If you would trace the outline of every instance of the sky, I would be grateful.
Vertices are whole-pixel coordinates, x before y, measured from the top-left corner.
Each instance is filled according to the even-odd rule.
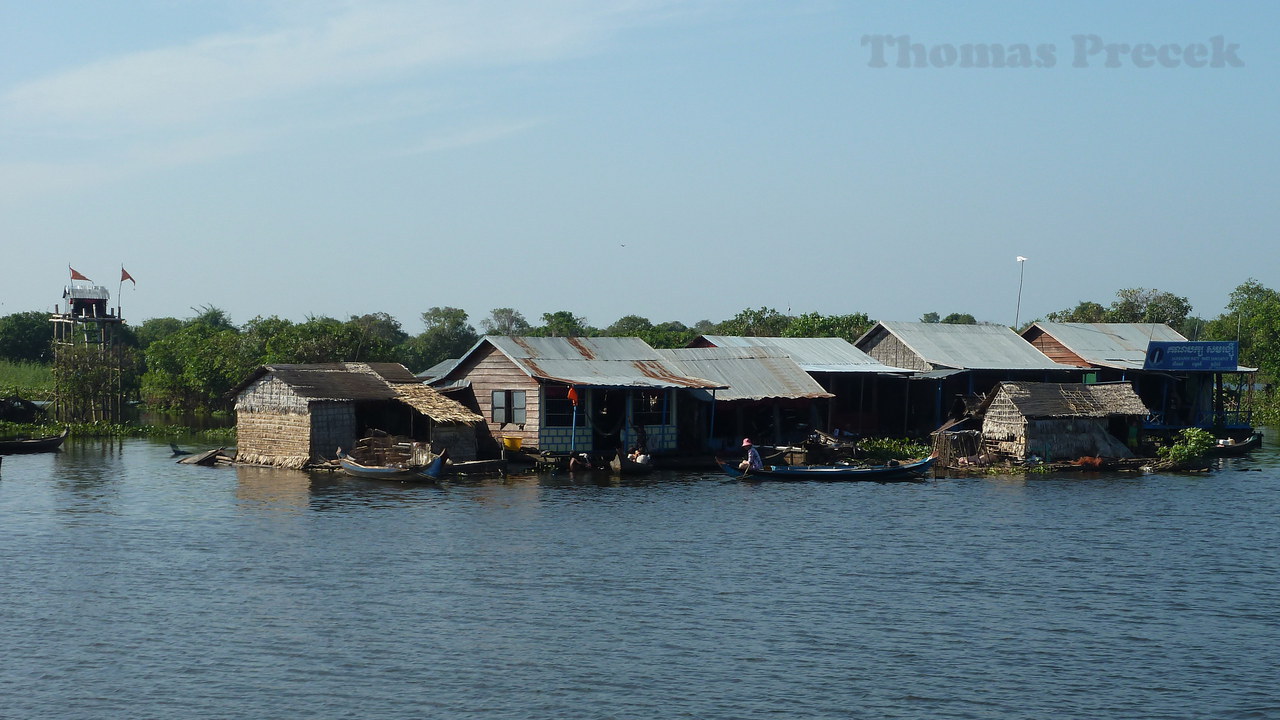
[[[1121,288],[1154,288],[1188,298],[1201,318],[1221,314],[1232,290],[1249,279],[1280,288],[1277,50],[1280,4],[1128,2],[861,2],[833,0],[557,0],[441,2],[433,0],[45,0],[0,0],[0,230],[5,238],[0,314],[56,308],[73,268],[109,290],[130,323],[221,308],[237,323],[272,315],[297,321],[386,311],[414,334],[431,306],[462,307],[477,327],[493,308],[514,307],[536,325],[542,314],[567,310],[600,328],[633,313],[657,322],[721,321],[751,307],[912,322],[928,312],[973,314],[980,322],[1023,323],[1087,300],[1109,305]],[[119,284],[121,267],[137,282]]]

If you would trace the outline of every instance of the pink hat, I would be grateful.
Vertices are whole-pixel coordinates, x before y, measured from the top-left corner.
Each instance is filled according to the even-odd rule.
[[[749,438],[744,438],[742,444],[743,447],[751,446],[752,444]]]

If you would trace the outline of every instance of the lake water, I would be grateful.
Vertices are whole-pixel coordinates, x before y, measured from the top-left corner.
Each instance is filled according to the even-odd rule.
[[[919,484],[830,483],[740,484],[712,474],[660,474],[620,484],[551,476],[416,486],[256,468],[206,468],[174,464],[165,442],[73,440],[58,454],[4,457],[0,469],[0,718],[726,718],[951,718],[1212,719],[1280,718],[1280,455],[1272,446],[1208,475],[1083,475],[939,479]]]

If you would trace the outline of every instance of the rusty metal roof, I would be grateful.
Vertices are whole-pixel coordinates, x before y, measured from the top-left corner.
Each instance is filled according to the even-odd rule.
[[[1152,341],[1166,341],[1185,342],[1186,338],[1165,323],[1069,323],[1037,322],[1023,333],[1024,337],[1038,329],[1056,340],[1073,353],[1093,366],[1127,370],[1141,370],[1144,366],[1148,344]]]
[[[817,338],[795,338],[740,336],[703,335],[701,339],[716,347],[756,347],[775,348],[789,356],[793,361],[807,372],[855,373],[884,373],[911,374],[911,370],[885,365],[842,338],[825,337]]]
[[[835,397],[820,385],[785,353],[778,349],[765,347],[711,347],[705,348],[659,349],[658,352],[683,374],[705,378],[727,385],[726,389],[716,391],[714,397],[720,401],[777,399],[814,399]],[[711,399],[710,393],[700,391],[694,395],[702,399]]]
[[[464,359],[485,343],[491,344],[531,378],[574,385],[600,387],[698,388],[709,389],[722,388],[722,384],[698,377],[686,376],[670,365],[664,357],[641,339],[632,337],[527,337],[487,336],[464,355]]]
[[[988,324],[964,325],[959,324],[881,321],[859,339],[859,344],[881,332],[888,332],[935,369],[955,368],[969,370],[1071,370],[1079,372],[1078,367],[1056,363],[1008,327]]]

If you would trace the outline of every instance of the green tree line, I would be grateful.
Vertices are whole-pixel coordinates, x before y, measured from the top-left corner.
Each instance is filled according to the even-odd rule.
[[[205,306],[186,319],[168,317],[149,319],[135,327],[126,327],[123,336],[135,359],[130,386],[148,404],[157,408],[191,410],[227,407],[229,390],[263,364],[346,362],[399,362],[420,373],[443,361],[460,356],[484,335],[640,337],[654,347],[682,347],[700,334],[791,337],[840,337],[853,342],[875,323],[864,313],[825,315],[814,312],[792,315],[769,307],[749,308],[722,322],[703,320],[690,326],[678,321],[655,322],[638,315],[627,315],[602,328],[592,327],[584,317],[565,310],[542,314],[535,325],[512,307],[495,308],[475,326],[463,309],[435,306],[420,314],[425,329],[416,335],[406,333],[397,319],[383,312],[338,319],[312,316],[301,322],[261,315],[237,327],[222,309]],[[1067,322],[1165,322],[1192,339],[1240,340],[1241,363],[1259,367],[1262,381],[1271,384],[1280,373],[1280,294],[1251,279],[1232,292],[1227,311],[1209,322],[1192,316],[1188,300],[1164,291],[1139,288],[1120,290],[1115,300],[1107,304],[1084,300],[1073,308],[1049,314],[1047,320]],[[46,364],[51,360],[49,315],[37,310],[0,317],[0,361]],[[977,322],[971,314],[926,314],[921,321],[970,324]]]

